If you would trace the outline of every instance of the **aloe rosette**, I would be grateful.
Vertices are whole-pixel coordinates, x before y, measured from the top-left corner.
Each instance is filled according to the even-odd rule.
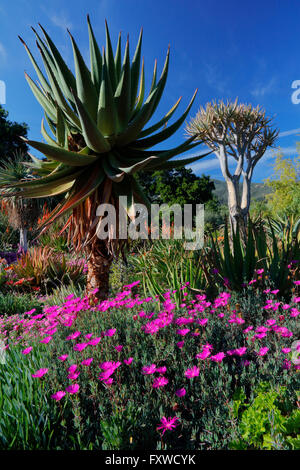
[[[44,230],[57,218],[70,213],[65,228],[69,228],[69,235],[76,248],[82,248],[83,244],[88,248],[94,280],[92,284],[100,284],[100,275],[105,277],[104,272],[96,274],[96,261],[101,264],[99,256],[106,259],[107,266],[116,248],[122,246],[122,240],[99,241],[95,235],[97,224],[101,222],[96,216],[96,209],[100,203],[111,203],[118,207],[118,196],[127,196],[127,214],[132,215],[134,202],[148,203],[147,197],[135,178],[135,173],[142,169],[146,171],[169,169],[189,164],[208,154],[203,154],[183,159],[171,160],[176,156],[192,149],[200,143],[193,142],[194,136],[174,148],[161,150],[149,150],[154,146],[163,142],[175,133],[184,122],[196,96],[197,89],[184,113],[172,125],[167,125],[180,103],[181,97],[162,119],[146,128],[161,99],[167,79],[169,63],[169,48],[160,78],[157,77],[157,63],[155,62],[149,94],[145,98],[144,60],[141,56],[142,30],[131,63],[129,49],[129,42],[127,38],[123,60],[121,56],[121,33],[119,37],[114,55],[109,32],[106,22],[106,46],[100,51],[88,16],[90,69],[86,64],[73,37],[69,31],[73,50],[75,75],[70,69],[44,28],[40,26],[43,36],[33,29],[46,74],[43,73],[27,45],[21,38],[38,77],[38,85],[25,73],[27,82],[36,98],[43,108],[45,117],[42,121],[41,132],[45,142],[26,140],[29,145],[42,153],[47,158],[41,159],[31,156],[32,162],[27,164],[38,177],[17,184],[18,190],[23,197],[32,198],[48,197],[66,193],[65,198],[60,202],[40,228]],[[46,130],[45,120],[49,126]]]

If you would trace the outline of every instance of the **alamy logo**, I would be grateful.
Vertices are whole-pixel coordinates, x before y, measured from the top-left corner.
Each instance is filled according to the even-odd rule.
[[[126,239],[129,237],[134,240],[141,239],[157,239],[161,238],[166,239],[185,239],[184,246],[186,250],[198,250],[203,247],[204,239],[204,204],[186,204],[182,207],[178,204],[171,205],[173,206],[153,204],[148,208],[142,204],[132,204],[129,214],[125,209],[128,205],[127,196],[119,196],[118,214],[114,205],[108,203],[99,205],[96,214],[99,218],[99,222],[96,229],[96,233],[99,239]],[[130,218],[130,222],[128,226],[127,213]],[[173,222],[171,224],[171,218],[173,218]]]
[[[5,364],[5,358],[6,350],[4,342],[1,339],[0,342],[0,364]]]
[[[6,89],[5,82],[1,80],[0,81],[0,105],[2,105],[6,104]]]
[[[296,365],[300,365],[300,342],[299,340],[293,342],[291,348],[291,359],[292,363]]]

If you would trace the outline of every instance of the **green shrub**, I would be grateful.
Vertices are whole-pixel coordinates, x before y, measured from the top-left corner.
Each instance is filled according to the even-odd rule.
[[[300,450],[300,408],[296,404],[296,400],[299,404],[300,395],[300,391],[291,397],[286,387],[273,387],[266,383],[262,383],[255,392],[255,396],[250,402],[246,402],[246,394],[240,389],[235,393],[233,405],[233,415],[238,423],[237,430],[238,438],[230,444],[230,448],[242,450],[249,449],[280,450]]]
[[[5,315],[21,314],[29,311],[34,308],[38,311],[41,311],[42,307],[41,303],[36,298],[29,294],[19,294],[8,293],[4,294],[0,294],[0,315]]]

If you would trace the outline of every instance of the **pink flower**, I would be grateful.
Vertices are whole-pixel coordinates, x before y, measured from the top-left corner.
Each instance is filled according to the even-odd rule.
[[[144,375],[148,375],[153,374],[156,370],[156,365],[154,364],[149,365],[151,366],[143,366],[142,370],[142,374]]]
[[[176,345],[179,349],[183,348],[184,344],[184,341],[179,341],[181,342],[177,342]]]
[[[62,355],[58,357],[59,360],[64,361],[68,358],[68,354],[64,354],[66,355]]]
[[[204,360],[210,356],[210,354],[211,354],[209,349],[205,349],[200,353],[196,354],[196,356],[195,357],[199,359]]]
[[[88,342],[88,345],[93,346],[97,345],[101,340],[101,337],[97,337],[93,339]]]
[[[189,333],[190,329],[186,328],[187,329],[179,329],[175,332],[178,334],[182,336],[184,336]]]
[[[31,346],[29,347],[28,347],[22,351],[22,354],[25,355],[29,354],[33,348]]]
[[[93,359],[94,358],[89,358],[84,360],[80,363],[83,364],[81,365],[88,366],[92,363]]]
[[[44,368],[37,370],[33,375],[32,373],[32,377],[36,378],[40,378],[44,376],[48,371],[50,369],[46,368]]]
[[[66,394],[67,393],[63,391],[59,391],[55,393],[56,394],[51,395],[51,398],[57,401],[61,400]]]
[[[52,340],[52,336],[49,336],[44,338],[39,342],[42,343],[47,344]]]
[[[169,380],[166,377],[162,376],[160,377],[155,378],[152,387],[154,388],[158,388],[163,387],[168,384]]]
[[[116,329],[110,329],[104,332],[104,336],[108,336],[111,337],[116,333]]]
[[[116,347],[115,345],[115,350],[118,350],[116,351],[121,352],[123,348],[123,346],[121,345],[117,345]]]
[[[222,361],[226,355],[225,353],[221,352],[220,352],[215,355],[210,357],[210,360],[214,362],[218,362],[218,363],[222,362]]]
[[[74,373],[78,366],[76,365],[78,364],[72,364],[67,370],[69,371],[67,372]]]
[[[265,356],[269,350],[270,349],[266,347],[262,347],[257,354],[260,356]]]
[[[75,339],[82,334],[81,333],[80,331],[79,331],[77,331],[67,337],[66,340],[70,340]]]
[[[193,366],[192,368],[186,370],[184,375],[186,375],[184,376],[190,379],[194,377],[199,376],[199,372],[200,372],[199,368],[197,366]]]
[[[124,361],[123,361],[126,365],[130,365],[132,363],[133,359],[133,357],[129,357],[128,359],[124,359]]]
[[[162,374],[166,373],[167,369],[166,366],[164,366],[156,368],[156,371],[155,372]]]
[[[178,424],[179,419],[175,416],[176,417],[168,417],[170,418],[163,417],[161,420],[161,425],[157,427],[157,430],[162,430],[162,436],[167,430],[171,431],[175,429],[178,426],[179,422]]]
[[[178,397],[182,397],[186,395],[186,391],[185,388],[183,388],[176,390],[175,393]]]
[[[88,343],[79,343],[75,344],[73,348],[75,350],[73,351],[78,351],[80,352],[84,350],[88,345]]]
[[[80,387],[79,384],[72,384],[67,387],[65,391],[69,393],[70,394],[74,394],[78,392]]]
[[[287,354],[291,352],[291,348],[282,348],[281,351],[285,354]]]
[[[78,372],[72,372],[68,375],[68,379],[72,380],[76,380],[80,374],[79,370]]]
[[[208,320],[208,318],[204,318],[202,319],[198,319],[197,322],[199,325],[204,326],[207,324]]]

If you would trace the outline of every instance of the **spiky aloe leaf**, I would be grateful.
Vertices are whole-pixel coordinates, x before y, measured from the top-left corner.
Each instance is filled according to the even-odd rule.
[[[109,151],[111,147],[108,141],[104,137],[99,130],[95,122],[91,117],[83,104],[79,98],[75,94],[73,94],[80,121],[83,136],[88,147],[100,154]]]
[[[50,118],[55,120],[55,108],[49,100],[45,95],[30,77],[25,71],[25,77],[34,95],[44,110],[50,117]]]
[[[177,131],[184,121],[194,101],[196,96],[197,90],[196,90],[188,106],[182,116],[174,123],[159,133],[152,136],[137,141],[135,145],[136,148],[141,148],[145,149],[154,146],[170,137]]]
[[[100,50],[96,40],[94,34],[90,21],[89,15],[87,15],[88,28],[89,36],[90,60],[91,68],[91,78],[96,90],[99,92],[100,88],[102,71],[102,58]]]
[[[113,92],[110,81],[109,77],[105,57],[104,60],[102,72],[102,76],[100,92],[98,109],[97,120],[97,126],[98,128],[104,136],[111,136],[115,134],[117,130],[117,114]]]
[[[131,108],[132,110],[135,104],[138,87],[139,77],[140,65],[142,40],[143,30],[141,27],[141,29],[138,42],[131,66]]]
[[[123,131],[127,125],[129,121],[131,113],[131,74],[129,52],[129,40],[127,39],[122,70],[121,77],[115,93],[115,100],[118,116],[119,131]]]
[[[44,143],[25,139],[23,139],[27,144],[33,147],[37,150],[41,152],[47,157],[58,162],[64,163],[71,166],[85,166],[94,163],[98,158],[97,156],[89,155],[85,155],[81,153],[72,152],[59,147],[55,147]]]
[[[76,85],[77,95],[80,100],[88,111],[92,119],[95,121],[97,116],[97,112],[98,94],[92,81],[90,73],[84,61],[77,45],[73,37],[69,31],[73,49],[74,61],[75,65]]]
[[[58,81],[62,88],[63,92],[68,99],[72,101],[72,96],[70,92],[71,88],[75,89],[75,78],[73,74],[68,67],[52,40],[43,27],[39,24],[40,28],[41,28],[46,39],[47,44],[50,50],[56,67],[57,73],[57,77]]]
[[[107,21],[105,19],[106,40],[106,61],[108,69],[108,72],[110,77],[111,85],[113,92],[115,92],[117,85],[116,75],[116,71],[113,52],[111,42]]]

